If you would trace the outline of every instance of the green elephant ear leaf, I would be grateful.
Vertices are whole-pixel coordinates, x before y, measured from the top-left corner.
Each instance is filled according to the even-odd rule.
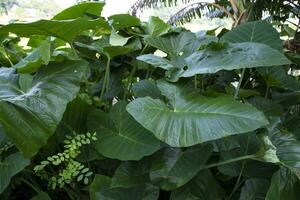
[[[206,162],[212,153],[213,148],[209,145],[197,145],[188,148],[184,151],[178,148],[167,148],[163,149],[155,154],[152,159],[152,163],[150,171],[150,179],[155,185],[159,185],[161,189],[168,190],[172,190],[181,186],[191,180],[206,163]]]
[[[166,36],[148,36],[144,37],[145,43],[158,49],[174,57],[177,57],[183,54],[187,54],[193,52],[198,49],[200,45],[200,41],[198,41],[196,36],[193,32],[184,31],[178,34],[173,34]]]
[[[173,147],[186,147],[201,143],[226,137],[230,135],[245,133],[256,129],[268,124],[267,120],[263,114],[251,105],[238,102],[226,97],[213,98],[201,96],[196,91],[191,89],[187,86],[172,84],[163,81],[159,81],[158,86],[163,95],[167,97],[171,105],[168,105],[162,101],[157,99],[153,99],[149,97],[137,98],[127,105],[127,110],[134,118],[139,123],[154,134],[157,138]]]
[[[112,25],[115,30],[119,30],[128,28],[136,26],[140,26],[141,22],[137,17],[129,15],[130,14],[115,14],[117,15],[113,15],[108,18],[112,23],[111,23]]]
[[[288,168],[293,172],[300,177],[300,141],[297,140],[293,134],[287,132],[283,132],[275,128],[275,129],[270,131],[269,134],[270,140],[274,146],[276,155],[278,158],[280,163],[281,163]]]
[[[239,200],[260,200],[265,199],[265,197],[270,185],[270,181],[268,179],[256,178],[251,178],[245,181],[245,184],[242,188]]]
[[[23,170],[24,168],[30,164],[30,160],[26,159],[19,153],[16,153],[9,156],[2,161],[0,161],[0,194],[2,193],[9,184],[10,183],[10,179],[19,172]]]
[[[37,195],[32,198],[31,200],[51,200],[50,196],[49,196],[46,192],[40,191]]]
[[[85,2],[78,4],[68,8],[55,15],[52,19],[55,20],[68,20],[77,18],[82,17],[90,17],[99,18],[104,7],[105,3],[101,2]]]
[[[75,98],[79,89],[79,84],[86,70],[88,63],[85,61],[68,61],[61,63],[52,63],[47,66],[40,68],[34,77],[32,83],[31,88],[25,92],[20,89],[18,85],[18,74],[15,73],[15,69],[9,68],[11,69],[0,68],[0,121],[6,133],[16,146],[26,157],[30,157],[36,154],[41,147],[46,144],[47,140],[54,132],[58,124],[61,120],[64,112],[68,103]]]
[[[33,35],[53,36],[61,39],[67,42],[71,43],[76,36],[82,32],[86,30],[92,29],[96,29],[96,28],[105,33],[110,33],[110,27],[104,19],[99,18],[94,20],[83,18],[75,18],[77,19],[63,20],[40,20],[35,22],[27,23],[13,23],[0,27],[0,35],[5,35],[9,33],[14,33],[19,36],[25,37],[29,37]]]
[[[227,46],[220,50],[207,49],[201,50],[192,54],[185,59],[187,67],[182,74],[181,77],[190,77],[196,74],[216,73],[221,70],[230,70],[246,68],[263,67],[267,67],[281,65],[292,64],[282,53],[275,49],[273,49],[265,44],[249,42],[245,42],[243,43],[234,43]]]
[[[212,171],[205,169],[207,170],[202,170],[189,182],[183,186],[177,189],[172,191],[171,195],[171,199],[174,200],[197,200],[201,199],[208,200],[219,200],[224,199],[225,195],[225,193],[223,189],[215,178],[211,172]]]
[[[275,67],[267,67],[257,68],[257,70],[261,76],[262,76],[269,87],[275,87],[282,88],[293,91],[299,91],[300,89],[300,85],[296,79],[292,76],[287,74],[283,67],[277,66]]]
[[[36,71],[37,69],[43,65],[47,65],[49,63],[51,55],[51,49],[50,47],[51,45],[49,41],[45,41],[41,43],[39,47],[35,49],[28,55],[15,65],[13,66],[18,69],[16,70],[20,73],[32,73]]]
[[[259,43],[265,44],[271,47],[280,51],[282,50],[283,46],[278,31],[269,23],[265,21],[261,20],[260,21],[256,21],[244,23],[243,24],[228,32],[222,36],[221,41],[224,41],[232,43],[254,42]]]
[[[271,185],[267,193],[265,200],[298,200],[300,195],[300,182],[297,176],[290,171],[289,169],[285,168],[281,168],[280,170],[275,173],[272,177]]]
[[[176,67],[172,64],[172,62],[164,58],[151,54],[147,54],[139,56],[135,59],[142,61],[151,65],[155,67],[161,68],[165,70],[169,70]]]
[[[119,187],[113,187],[111,186],[112,180],[111,178],[106,176],[100,175],[96,175],[94,180],[90,187],[90,194],[91,200],[99,200],[97,199],[106,200],[111,200],[115,199],[122,200],[132,200],[130,199],[139,200],[151,200],[158,199],[159,193],[159,188],[149,184],[144,184],[134,187],[127,188]]]
[[[143,159],[144,160],[136,161],[130,161],[121,163],[119,167],[116,170],[112,179],[111,187],[119,187],[128,188],[138,186],[150,181],[149,176],[149,162],[147,162]]]
[[[163,98],[160,91],[155,83],[148,80],[141,80],[133,85],[132,88],[133,92],[136,97],[144,97],[149,96],[155,99],[158,99]]]
[[[126,110],[127,102],[121,101],[114,105],[111,110],[109,114],[97,110],[91,113],[88,119],[88,127],[91,132],[97,132],[98,139],[95,143],[95,147],[97,151],[107,157],[122,160],[138,160],[145,156],[150,155],[156,151],[160,148],[160,142],[149,131],[144,128],[131,117]]]
[[[147,24],[147,28],[146,26],[149,35],[156,36],[160,36],[167,33],[171,28],[171,26],[163,21],[159,17],[151,16],[149,19],[148,23]]]

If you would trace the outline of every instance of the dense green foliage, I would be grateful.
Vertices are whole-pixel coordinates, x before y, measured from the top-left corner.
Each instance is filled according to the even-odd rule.
[[[217,34],[213,31],[204,31],[193,33],[183,28],[170,26],[154,16],[147,22],[141,22],[138,18],[125,14],[114,15],[106,19],[100,17],[103,3],[90,2],[76,5],[61,12],[51,19],[28,23],[13,23],[0,28],[0,199],[54,199],[153,200],[161,199],[184,200],[202,199],[207,200],[229,199],[236,200],[295,200],[299,198],[300,185],[299,84],[296,76],[299,59],[297,53],[285,50],[278,31],[267,21],[254,21],[242,24],[231,30],[224,30]]]

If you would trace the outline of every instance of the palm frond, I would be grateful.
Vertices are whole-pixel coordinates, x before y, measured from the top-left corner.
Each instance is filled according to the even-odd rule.
[[[273,20],[280,21],[285,21],[290,18],[293,17],[300,18],[300,6],[299,1],[291,0],[257,0],[252,3],[250,7],[251,7],[250,11],[254,14],[252,14],[252,19],[249,20],[257,20],[261,18],[265,15],[267,14],[272,17]]]
[[[214,3],[200,2],[195,2],[197,3],[192,3],[186,6],[173,15],[169,18],[168,23],[173,25],[178,24],[183,24],[187,22],[190,22],[192,19],[205,17],[210,18],[214,18],[218,17],[218,18],[226,16],[233,18],[232,14],[229,12],[230,8],[228,5],[226,8],[218,4]]]
[[[149,8],[153,8],[161,6],[168,7],[179,5],[177,4],[180,3],[186,4],[194,1],[196,0],[137,0],[131,7],[128,12],[132,15],[136,15],[138,11],[142,12],[144,10]]]

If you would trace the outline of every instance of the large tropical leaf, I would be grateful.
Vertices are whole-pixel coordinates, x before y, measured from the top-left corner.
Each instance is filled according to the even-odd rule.
[[[115,14],[117,15],[113,15],[108,18],[111,22],[111,23],[115,30],[119,30],[132,27],[139,26],[140,26],[140,21],[137,17],[129,15],[130,14]]]
[[[243,24],[232,30],[228,32],[224,35],[222,36],[221,41],[225,41],[233,43],[251,42],[262,43],[267,45],[273,48],[278,50],[282,50],[283,46],[281,41],[280,36],[276,29],[273,28],[271,24],[265,21],[255,21],[253,22],[243,23]]]
[[[267,192],[269,188],[270,182],[268,179],[257,178],[253,178],[245,181],[245,185],[242,188],[239,200],[264,200]]]
[[[37,195],[30,199],[33,200],[51,200],[50,196],[45,192],[41,191],[37,194]]]
[[[96,175],[94,180],[90,187],[90,194],[91,200],[112,200],[116,199],[121,200],[152,200],[157,199],[159,194],[159,190],[158,188],[154,186],[149,184],[145,184],[134,187],[128,188],[116,187],[112,187],[111,185],[112,181],[110,177],[100,175]]]
[[[149,96],[155,99],[158,99],[163,98],[160,91],[155,83],[152,82],[147,80],[141,80],[132,86],[132,88],[133,92],[136,97],[144,97]]]
[[[37,69],[43,65],[47,65],[49,63],[51,55],[50,42],[46,40],[41,43],[40,46],[35,49],[23,59],[18,63],[15,65],[13,66],[18,69],[16,70],[20,73],[32,73],[36,71]]]
[[[26,159],[19,153],[14,153],[16,154],[13,154],[4,159],[2,162],[0,160],[0,195],[4,190],[9,184],[11,178],[19,172],[23,170],[24,168],[30,164],[30,160]]]
[[[116,170],[112,179],[111,187],[119,187],[128,188],[138,186],[150,181],[149,176],[149,162],[147,162],[143,159],[144,160],[136,161],[130,161],[121,163],[121,164]]]
[[[84,17],[99,18],[102,10],[105,4],[102,2],[85,2],[78,4],[68,8],[55,15],[52,19],[55,20],[66,20],[73,19],[81,17]]]
[[[152,54],[146,54],[137,57],[137,60],[139,60],[152,65],[152,66],[161,68],[165,70],[170,70],[175,67],[172,62],[165,58],[160,57]]]
[[[300,195],[300,182],[298,178],[291,171],[286,168],[281,168],[279,171],[274,174],[272,178],[271,185],[267,193],[265,200],[298,200]]]
[[[171,192],[171,199],[174,200],[197,200],[201,199],[206,200],[220,200],[224,198],[225,194],[224,190],[221,187],[215,178],[212,174],[210,170],[201,170],[192,180],[180,188],[177,189]]]
[[[259,68],[257,70],[262,76],[269,87],[275,87],[282,88],[293,91],[299,91],[300,89],[300,85],[298,81],[292,76],[287,74],[287,73],[282,67],[276,66],[278,67]]]
[[[97,132],[98,141],[94,143],[96,150],[105,156],[111,158],[122,160],[138,160],[145,156],[150,155],[156,151],[160,148],[160,143],[149,131],[144,128],[138,123],[127,113],[126,108],[127,103],[122,101],[115,104],[108,115],[102,111],[96,111],[92,112],[89,116],[88,122],[89,130],[92,132]]]
[[[236,43],[230,44],[224,48],[220,50],[215,50],[210,48],[200,51],[194,53],[185,59],[187,65],[187,69],[182,73],[181,77],[190,77],[196,74],[215,73],[221,70],[229,70],[245,68],[262,67],[268,67],[273,66],[290,64],[291,63],[282,53],[277,50],[273,49],[268,46],[264,44],[258,43],[245,42],[243,43]]]
[[[272,143],[276,148],[276,155],[281,163],[295,173],[300,177],[300,141],[297,140],[293,134],[287,132],[283,132],[276,128],[275,129],[270,131],[269,134],[270,139]]]
[[[195,91],[186,86],[171,84],[163,81],[159,81],[158,86],[164,96],[166,96],[170,102],[169,105],[160,100],[148,97],[138,98],[131,102],[127,107],[128,112],[143,126],[150,131],[159,139],[174,147],[183,147],[218,139],[231,135],[243,133],[262,127],[268,123],[263,114],[255,108],[250,105],[238,102],[226,97],[211,98],[202,96]]]
[[[154,16],[151,16],[148,21],[146,29],[147,29],[149,35],[156,36],[160,36],[167,33],[171,28],[171,26],[159,18]]]
[[[197,174],[201,167],[203,167],[208,159],[212,153],[212,146],[208,145],[195,145],[184,150],[177,148],[167,148],[163,149],[155,154],[152,159],[152,163],[150,171],[150,178],[153,183],[161,188],[165,190],[172,190],[179,187],[183,185],[193,178]]]
[[[102,31],[106,33],[110,33],[110,28],[106,21],[100,18],[98,19],[92,20],[84,18],[76,18],[78,19],[62,20],[40,20],[35,22],[27,23],[12,23],[5,26],[0,27],[0,35],[4,34],[13,33],[19,36],[25,37],[29,37],[33,35],[37,35],[52,36],[57,37],[67,42],[72,42],[75,37],[83,31],[91,29],[97,29]]]
[[[30,89],[26,92],[21,90],[18,86],[18,76],[13,68],[8,69],[4,68],[0,68],[0,122],[3,126],[6,134],[10,137],[18,149],[27,157],[33,156],[39,149],[41,147],[46,144],[47,140],[54,132],[63,115],[68,102],[75,98],[76,95],[79,90],[79,84],[85,72],[88,63],[84,61],[67,61],[62,63],[52,63],[45,67],[40,68],[34,78]]]
[[[162,51],[173,56],[178,56],[179,54],[186,53],[190,53],[194,51],[200,47],[200,43],[197,39],[196,35],[194,33],[186,31],[182,31],[184,32],[163,36],[146,36],[144,39],[146,43],[147,44],[161,50]]]
[[[243,177],[256,178],[270,178],[274,172],[279,168],[271,163],[262,162],[248,159],[247,160],[243,160],[235,162],[229,163],[225,165],[218,166],[219,171],[223,174],[230,176],[234,176],[238,177],[241,173]],[[260,141],[254,132],[248,133],[231,137],[232,143],[235,141],[238,143],[238,147],[227,150],[220,152],[219,156],[221,162],[240,157],[256,154],[260,149],[261,145]]]
[[[265,21],[253,21],[255,22],[250,22],[243,24],[239,26],[235,29],[225,34],[220,40],[234,43],[249,42],[253,42],[262,43],[280,51],[282,51],[283,45],[282,40],[281,42],[280,36],[276,29],[273,28],[271,24]],[[290,90],[299,90],[300,88],[299,84],[293,77],[289,76],[286,72],[282,67],[277,66],[276,67],[272,67],[264,68],[266,67],[258,68],[258,72],[262,75],[269,87],[275,86],[277,87],[284,88]]]
[[[105,37],[103,37],[99,40],[97,40],[93,42],[90,44],[84,44],[79,42],[75,42],[75,43],[78,47],[85,48],[88,50],[98,52],[105,55],[106,56],[111,59],[117,56],[124,55],[137,50],[141,49],[141,43],[139,39],[138,38],[134,38],[130,40],[129,41],[126,45],[122,46],[112,46],[109,42],[109,38]]]

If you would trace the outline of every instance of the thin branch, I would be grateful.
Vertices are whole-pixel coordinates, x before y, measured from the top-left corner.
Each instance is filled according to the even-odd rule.
[[[238,85],[234,95],[234,99],[237,99],[238,95],[241,85],[241,84],[243,80],[244,75],[246,68],[243,68],[242,71],[240,79],[238,83]]]

